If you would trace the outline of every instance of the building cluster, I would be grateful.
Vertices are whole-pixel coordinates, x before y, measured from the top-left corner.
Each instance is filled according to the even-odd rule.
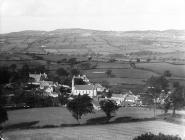
[[[98,93],[108,92],[109,90],[102,86],[102,85],[98,83],[92,84],[86,76],[87,75],[80,75],[78,76],[74,76],[72,79],[72,95],[82,95],[86,94],[93,98],[98,96]],[[142,105],[142,101],[140,100],[140,96],[138,95],[134,95],[130,90],[129,92],[121,94],[112,94],[112,98],[111,96],[110,100],[114,100],[118,105],[125,106],[137,106]],[[77,80],[81,80],[84,82],[79,82],[83,84],[79,84],[75,82]]]
[[[34,95],[35,93],[46,97],[54,97],[57,101],[57,99],[61,93],[61,89],[63,88],[65,92],[69,92],[67,94],[71,95],[70,98],[73,98],[73,95],[82,95],[86,94],[90,97],[92,98],[97,97],[98,101],[100,100],[104,98],[107,98],[111,100],[114,100],[118,105],[123,106],[130,106],[141,105],[142,103],[140,99],[139,95],[135,95],[130,91],[126,93],[120,94],[112,94],[112,96],[111,97],[107,96],[110,92],[109,93],[109,89],[106,88],[101,85],[102,84],[96,83],[91,83],[89,79],[88,79],[86,75],[83,75],[73,76],[72,80],[72,84],[71,87],[66,85],[62,85],[57,82],[49,81],[46,73],[38,74],[29,74],[29,82],[24,85],[24,90],[29,92],[30,91],[35,90]],[[11,92],[11,93],[6,95],[8,100],[12,100],[10,98],[14,97],[15,95]],[[92,100],[94,101],[93,104],[95,108],[99,106],[99,103],[97,102],[98,103],[94,102],[97,100]],[[13,85],[11,84],[7,84],[5,89],[8,88],[10,89]],[[5,91],[6,93],[8,92],[6,91]]]
[[[45,96],[58,97],[59,93],[59,89],[62,85],[56,82],[46,80],[49,78],[47,78],[47,74],[43,73],[44,74],[39,73],[41,74],[29,74],[29,78],[31,79],[29,83],[28,81],[28,85],[33,85],[38,86],[38,89],[43,90],[43,95]]]
[[[122,94],[113,94],[111,98],[111,99],[115,100],[118,105],[125,106],[138,106],[142,105],[142,102],[140,98],[140,95],[135,95],[130,91]]]

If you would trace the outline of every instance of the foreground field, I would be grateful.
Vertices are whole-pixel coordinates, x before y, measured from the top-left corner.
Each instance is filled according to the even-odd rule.
[[[17,128],[21,128],[22,127],[21,125],[22,123],[33,126],[41,126],[52,125],[57,126],[64,125],[77,124],[78,122],[74,119],[69,111],[64,107],[49,107],[47,108],[39,108],[25,109],[10,111],[8,113],[9,119],[7,123],[6,121],[6,126],[11,127]],[[146,118],[152,118],[153,116],[153,110],[151,110],[143,108],[131,108],[127,107],[129,108],[120,108],[119,111],[116,112],[116,115],[113,119],[124,117],[129,117],[141,119]],[[81,120],[80,119],[81,124],[85,124],[90,119],[103,117],[106,115],[101,111],[95,111],[95,113],[88,114],[85,116],[83,116]],[[157,113],[159,115],[162,113],[161,110],[158,110]]]
[[[134,137],[149,131],[156,134],[160,132],[166,134],[174,135],[178,135],[182,137],[185,137],[185,126],[174,124],[169,123],[161,121],[149,121],[145,122],[136,122],[130,123],[112,124],[106,125],[86,126],[71,127],[61,128],[39,129],[27,130],[19,130],[7,132],[4,135],[10,140],[132,140]]]
[[[142,108],[122,108],[117,112],[116,116],[111,119],[111,123],[107,124],[96,124],[104,119],[104,113],[100,111],[88,115],[83,117],[81,121],[81,126],[70,125],[78,123],[65,108],[56,107],[54,108],[38,108],[23,110],[8,111],[9,120],[6,124],[7,129],[4,133],[4,136],[10,140],[132,140],[132,138],[143,133],[147,132],[158,133],[160,132],[166,134],[174,135],[178,135],[185,138],[185,126],[181,124],[177,124],[163,121],[165,120],[158,120],[160,119],[154,120],[152,119],[153,115],[153,110]],[[43,129],[25,129],[28,128],[38,128],[38,126],[43,127]],[[159,109],[156,114],[159,115],[162,113]],[[87,124],[91,121],[94,124]]]

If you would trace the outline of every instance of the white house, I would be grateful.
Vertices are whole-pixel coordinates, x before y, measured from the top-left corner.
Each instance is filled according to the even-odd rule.
[[[120,105],[121,104],[123,104],[127,106],[128,105],[138,104],[139,103],[140,104],[139,96],[138,95],[134,95],[130,90],[128,93],[124,94],[113,94],[111,98],[112,99],[116,101],[116,103]]]
[[[46,73],[40,74],[42,73],[38,74],[29,74],[29,77],[34,79],[35,84],[36,83],[40,81],[44,81],[41,79],[46,79],[47,78],[47,74]]]
[[[102,92],[106,90],[107,89],[100,84],[96,84],[94,85],[97,91],[98,92]]]

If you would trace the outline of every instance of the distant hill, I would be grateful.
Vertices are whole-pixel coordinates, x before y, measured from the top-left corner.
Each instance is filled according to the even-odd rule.
[[[106,55],[113,54],[126,54],[142,52],[168,53],[177,52],[185,52],[185,30],[173,30],[157,31],[153,30],[143,31],[128,31],[124,32],[118,31],[105,31],[82,29],[58,29],[51,31],[34,31],[30,30],[18,32],[14,32],[6,34],[0,34],[0,52],[23,53],[47,53],[70,54],[102,54]]]

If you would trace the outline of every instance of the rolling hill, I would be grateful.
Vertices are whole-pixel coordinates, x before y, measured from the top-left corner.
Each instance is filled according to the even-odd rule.
[[[101,54],[106,55],[115,54],[119,54],[123,55],[128,54],[142,54],[144,51],[144,54],[158,53],[167,54],[180,52],[178,53],[184,53],[185,49],[185,30],[174,30],[156,31],[152,30],[144,31],[128,31],[124,32],[116,31],[103,31],[83,29],[58,29],[51,31],[32,31],[30,30],[18,32],[14,32],[6,34],[0,34],[0,52],[2,53],[6,52],[11,53],[46,53],[69,54]]]

